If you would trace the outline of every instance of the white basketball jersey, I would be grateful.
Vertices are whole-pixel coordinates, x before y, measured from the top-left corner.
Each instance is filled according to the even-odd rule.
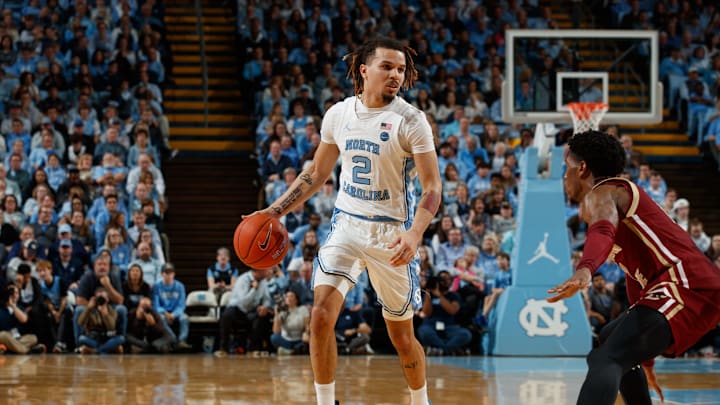
[[[336,144],[340,151],[341,162],[340,187],[335,207],[352,215],[378,220],[408,221],[412,219],[415,207],[413,183],[416,173],[412,155],[434,151],[432,131],[423,113],[398,96],[385,108],[366,108],[357,97],[350,97],[331,107],[324,117],[321,132],[322,141],[331,144]]]

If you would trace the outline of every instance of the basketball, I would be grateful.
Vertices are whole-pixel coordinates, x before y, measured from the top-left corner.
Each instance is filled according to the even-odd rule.
[[[243,263],[252,268],[259,269],[264,269],[269,268],[281,262],[287,252],[289,245],[289,238],[288,233],[285,227],[278,219],[266,214],[258,214],[245,218],[237,227],[234,234],[233,244],[236,253]]]

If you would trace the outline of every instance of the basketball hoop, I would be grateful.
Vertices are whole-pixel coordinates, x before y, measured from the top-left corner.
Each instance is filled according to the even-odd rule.
[[[599,125],[604,115],[608,111],[609,107],[608,103],[596,102],[575,102],[566,104],[569,110],[570,110],[574,128],[574,134],[585,132],[589,130],[598,130]]]

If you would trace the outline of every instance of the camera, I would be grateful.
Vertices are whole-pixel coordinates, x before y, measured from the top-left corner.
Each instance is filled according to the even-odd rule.
[[[151,311],[152,311],[150,307],[143,307],[143,309],[144,313],[148,313],[147,314],[151,313]]]
[[[273,299],[276,306],[277,304],[278,310],[279,312],[283,312],[288,310],[288,306],[285,302],[284,297],[282,294],[274,294]]]
[[[96,303],[99,307],[100,306],[107,304],[107,299],[103,296],[98,296],[96,299]]]
[[[432,290],[436,289],[438,285],[438,280],[437,276],[432,275],[434,276],[430,276],[426,278],[425,288],[428,290]]]

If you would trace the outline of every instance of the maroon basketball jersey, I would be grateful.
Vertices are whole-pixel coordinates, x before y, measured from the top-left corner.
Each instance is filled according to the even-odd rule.
[[[681,354],[720,321],[720,270],[698,248],[692,241],[688,233],[677,225],[645,192],[626,179],[612,178],[598,183],[595,187],[602,185],[612,185],[626,189],[632,200],[626,213],[619,212],[619,222],[616,230],[614,244],[610,255],[626,274],[628,298],[631,304],[648,306],[662,313],[670,323],[675,341],[666,354],[673,356]]]

